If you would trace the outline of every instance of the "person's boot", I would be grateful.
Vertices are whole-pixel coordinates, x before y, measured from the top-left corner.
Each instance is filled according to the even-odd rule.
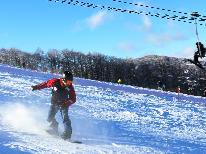
[[[65,131],[61,134],[61,138],[65,140],[70,139],[71,139],[71,133],[67,131]]]
[[[50,125],[50,127],[47,131],[49,134],[54,135],[58,135],[58,122],[55,120],[54,119]]]
[[[71,123],[72,122],[68,121],[64,123],[64,132],[61,134],[61,138],[65,140],[67,139],[71,139],[72,132]]]

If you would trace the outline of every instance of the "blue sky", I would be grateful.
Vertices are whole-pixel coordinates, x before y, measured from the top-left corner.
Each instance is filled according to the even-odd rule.
[[[9,48],[14,47],[27,52],[35,52],[38,47],[46,51],[53,49],[57,49],[61,50],[66,48],[85,53],[92,52],[97,52],[106,55],[124,58],[136,58],[148,55],[163,55],[179,57],[191,57],[196,49],[195,43],[197,39],[195,32],[195,25],[193,24],[186,23],[149,16],[117,12],[97,8],[95,9],[66,4],[57,3],[46,0],[6,0],[1,1],[0,10],[1,27],[0,30],[0,48]],[[202,0],[191,1],[193,0],[175,0],[171,1],[159,0],[143,0],[139,1],[127,0],[127,2],[133,2],[145,5],[185,12],[189,13],[195,11],[199,12],[202,15],[206,15],[205,7],[205,2]],[[115,2],[111,0],[79,0],[99,5],[111,6],[115,7],[147,12],[158,13],[164,14],[169,12],[154,9]],[[204,45],[206,41],[206,26],[198,26],[199,38]],[[201,23],[206,24],[206,21]],[[180,16],[182,14],[176,14]]]

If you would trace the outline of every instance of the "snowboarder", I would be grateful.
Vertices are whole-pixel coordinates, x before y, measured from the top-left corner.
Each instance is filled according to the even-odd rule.
[[[74,88],[72,84],[73,79],[73,75],[71,72],[67,71],[65,71],[63,75],[63,78],[54,78],[47,81],[34,86],[32,86],[32,90],[40,90],[44,88],[48,88],[51,87],[52,89],[52,93],[51,104],[49,112],[47,121],[50,122],[50,128],[47,132],[51,134],[58,134],[58,123],[55,118],[56,113],[59,111],[61,112],[61,115],[63,119],[64,128],[64,132],[60,136],[64,139],[70,139],[72,134],[71,120],[69,119],[68,112],[69,106],[75,103],[76,101],[76,94]]]

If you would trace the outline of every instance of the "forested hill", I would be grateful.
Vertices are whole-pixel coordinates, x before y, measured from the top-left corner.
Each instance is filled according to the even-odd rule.
[[[204,87],[206,87],[206,71],[202,70],[193,64],[184,61],[186,60],[182,58],[168,57],[164,56],[150,55],[151,56],[147,56],[133,60],[133,61],[137,68],[136,69],[139,74],[138,79],[140,81],[139,85],[143,87],[153,88],[156,89],[157,87],[157,81],[162,81],[166,86],[166,90],[173,91],[175,91],[176,87],[179,86],[181,87],[181,91],[184,93],[195,95],[202,95],[203,93]]]
[[[196,95],[203,95],[203,90],[206,85],[206,73],[195,66],[187,63],[182,59],[171,57],[151,55],[140,58],[128,59],[122,59],[108,56],[97,53],[93,53],[83,54],[83,53],[67,49],[61,50],[52,49],[46,52],[41,49],[37,49],[35,53],[31,54],[14,48],[6,49],[2,48],[0,51],[0,63],[16,66],[23,68],[48,72],[61,73],[64,69],[71,70],[74,74],[74,76],[83,78],[96,80],[110,82],[117,82],[118,79],[121,79],[122,83],[135,86],[157,89],[157,82],[160,81],[166,85],[166,90],[171,91],[175,91],[176,87],[181,86],[181,92]]]

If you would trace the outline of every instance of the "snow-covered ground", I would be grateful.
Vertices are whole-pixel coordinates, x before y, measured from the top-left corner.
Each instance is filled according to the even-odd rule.
[[[72,121],[73,131],[73,139],[84,141],[83,144],[74,144],[51,136],[45,133],[45,129],[49,126],[46,120],[50,103],[51,89],[44,89],[40,91],[31,91],[31,86],[54,77],[59,77],[58,75],[43,73],[15,68],[0,64],[0,154],[25,154],[29,153],[48,154],[66,154],[70,153],[85,154],[136,154],[155,153],[159,154],[164,153],[187,153],[195,154],[199,153],[203,154],[206,153],[206,99],[201,97],[194,97],[186,95],[172,93],[146,89],[135,87],[75,78],[74,83],[77,95],[77,102],[69,109],[69,115]],[[57,119],[61,123],[61,116],[58,112]],[[62,123],[60,129],[62,132]]]

